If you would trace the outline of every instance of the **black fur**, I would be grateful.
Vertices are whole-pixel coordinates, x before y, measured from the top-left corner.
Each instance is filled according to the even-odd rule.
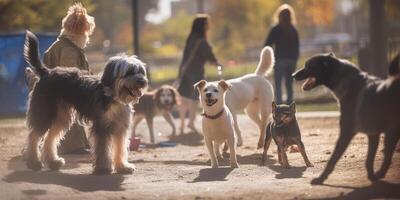
[[[391,62],[389,66],[389,75],[392,76],[399,75],[400,73],[400,54],[398,54]]]
[[[43,64],[40,59],[39,56],[39,51],[38,40],[36,36],[32,33],[29,31],[27,31],[26,34],[26,41],[24,47],[24,55],[25,59],[29,65],[34,66],[34,69],[36,73],[40,76],[42,76],[46,74],[48,70]]]
[[[129,105],[130,101],[141,96],[135,97],[131,90],[142,90],[147,84],[146,74],[141,62],[135,58],[124,56],[119,56],[111,58],[107,64],[101,80],[95,76],[84,75],[76,68],[65,68],[57,67],[53,69],[49,69],[40,61],[38,51],[38,42],[36,37],[28,31],[27,35],[24,53],[27,61],[31,66],[39,77],[39,81],[35,85],[30,95],[27,116],[27,123],[31,131],[30,138],[35,136],[42,137],[51,129],[58,126],[65,130],[69,128],[74,113],[76,113],[92,124],[91,133],[94,138],[95,166],[95,173],[111,172],[112,168],[107,160],[112,160],[110,152],[111,144],[111,137],[118,136],[125,137],[131,121],[131,109]],[[30,148],[32,157],[37,160],[28,160],[28,167],[35,169],[40,169],[35,153]],[[48,165],[57,169],[63,165],[59,163],[55,163],[50,160]],[[127,148],[123,146],[116,146],[115,148]],[[125,70],[123,74],[119,74],[121,70]],[[123,171],[127,169],[116,169]],[[141,65],[136,67],[132,65]]]
[[[347,61],[336,58],[333,54],[328,55],[321,55],[315,56],[306,61],[305,67],[292,75],[297,81],[301,80],[315,78],[315,82],[306,88],[311,89],[319,85],[324,85],[333,91],[339,102],[341,115],[340,120],[340,134],[334,151],[325,169],[319,178],[313,179],[312,184],[322,184],[328,176],[333,170],[336,163],[343,154],[354,135],[358,132],[363,132],[367,134],[369,139],[368,154],[366,165],[369,180],[374,181],[384,177],[390,165],[395,146],[400,136],[400,77],[390,77],[384,80],[371,76],[366,73],[361,71],[352,64]],[[374,173],[373,164],[377,149],[380,133],[385,133],[385,140],[384,161],[382,167],[378,172]],[[399,74],[391,74],[394,76]]]
[[[273,102],[272,106],[273,114],[273,119],[268,124],[266,130],[266,136],[264,144],[264,149],[262,159],[262,164],[265,164],[268,149],[272,139],[273,139],[276,144],[278,148],[278,160],[281,165],[287,168],[289,167],[289,165],[286,153],[287,148],[292,145],[297,145],[298,148],[308,168],[313,166],[309,160],[306,154],[304,145],[301,139],[301,135],[297,120],[295,114],[296,111],[294,102],[290,106],[282,104],[283,105],[276,105]]]

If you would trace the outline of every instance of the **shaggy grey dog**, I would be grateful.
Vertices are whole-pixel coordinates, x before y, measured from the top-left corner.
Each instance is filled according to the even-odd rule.
[[[65,131],[69,129],[74,116],[77,114],[91,125],[91,132],[94,156],[94,174],[111,174],[114,168],[117,173],[130,173],[134,172],[134,166],[127,161],[127,154],[128,130],[130,126],[132,111],[130,104],[137,103],[147,85],[146,71],[143,63],[134,56],[129,57],[125,55],[112,57],[107,63],[101,79],[93,76],[84,75],[77,69],[60,68],[48,69],[40,60],[38,50],[38,40],[32,33],[27,32],[24,52],[26,60],[40,80],[34,85],[29,98],[27,121],[30,132],[27,151],[27,167],[33,170],[40,170],[43,166],[40,154],[39,143],[46,134],[43,145],[43,157],[49,168],[56,171],[65,164],[64,159],[58,156],[57,151],[58,142],[64,135]]]

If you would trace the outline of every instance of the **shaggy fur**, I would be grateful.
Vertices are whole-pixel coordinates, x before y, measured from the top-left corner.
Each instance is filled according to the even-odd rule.
[[[333,170],[336,163],[345,151],[353,137],[359,132],[365,133],[368,137],[368,153],[366,163],[368,177],[371,181],[375,181],[384,177],[390,165],[396,144],[400,137],[400,126],[399,122],[400,114],[400,78],[398,69],[399,63],[398,56],[392,63],[389,69],[391,76],[387,79],[382,79],[368,75],[367,73],[361,71],[348,61],[336,58],[334,54],[318,55],[306,60],[305,67],[296,72],[293,76],[297,81],[306,80],[302,87],[305,90],[310,90],[320,85],[324,85],[331,90],[338,100],[340,104],[340,132],[338,141],[325,169],[319,177],[312,180],[311,184],[322,184]],[[384,160],[381,169],[375,173],[373,167],[381,132],[385,134]]]
[[[173,121],[171,114],[172,109],[175,105],[179,104],[179,95],[178,91],[174,88],[168,85],[164,85],[157,89],[157,90],[145,93],[140,99],[138,104],[134,105],[135,113],[134,112],[132,131],[134,137],[135,135],[135,130],[138,124],[144,118],[146,119],[147,125],[149,129],[151,143],[155,142],[153,126],[153,118],[157,115],[162,115],[165,119],[170,125],[172,129],[172,135],[175,136],[176,134],[176,127]]]
[[[25,46],[25,54],[26,60],[39,78],[30,95],[27,116],[27,121],[30,132],[27,153],[27,167],[34,170],[40,170],[43,166],[40,154],[39,143],[45,135],[43,148],[44,158],[50,169],[57,170],[65,164],[65,160],[57,155],[57,144],[71,124],[75,112],[91,124],[91,134],[93,138],[94,166],[94,174],[108,174],[112,172],[114,166],[117,173],[132,173],[135,167],[127,162],[127,149],[128,129],[130,125],[132,112],[129,103],[136,103],[141,96],[143,90],[147,84],[146,73],[143,63],[134,57],[122,56],[115,56],[108,61],[101,79],[93,76],[83,75],[77,68],[59,68],[49,69],[40,62],[38,51],[38,39],[28,31]]]
[[[65,35],[69,39],[77,46],[81,48],[85,48],[89,41],[89,37],[92,33],[95,27],[95,23],[93,17],[87,14],[87,10],[86,10],[81,3],[76,3],[69,7],[67,14],[62,21],[62,26],[61,35]]]

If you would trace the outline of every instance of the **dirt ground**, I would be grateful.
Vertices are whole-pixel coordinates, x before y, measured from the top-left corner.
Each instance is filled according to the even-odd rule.
[[[208,154],[204,146],[202,136],[190,133],[177,137],[178,145],[174,147],[141,148],[140,152],[131,152],[129,156],[130,162],[135,164],[138,170],[132,175],[121,175],[97,176],[91,175],[90,156],[68,155],[64,156],[68,164],[58,172],[44,170],[40,172],[33,172],[26,169],[21,153],[27,137],[27,131],[23,120],[13,120],[2,122],[0,126],[0,199],[158,199],[330,199],[334,198],[357,199],[384,198],[400,198],[400,153],[395,153],[392,164],[385,179],[373,184],[368,181],[365,168],[365,161],[367,149],[367,139],[362,133],[356,136],[324,186],[310,186],[310,180],[318,176],[324,168],[333,150],[338,134],[338,118],[334,116],[323,117],[316,115],[298,117],[303,139],[310,160],[316,166],[307,169],[299,153],[288,153],[291,169],[283,169],[277,162],[276,145],[272,143],[266,167],[260,166],[261,150],[256,149],[258,134],[256,126],[245,116],[240,116],[239,119],[244,138],[244,146],[238,149],[238,161],[241,167],[237,169],[230,169],[226,160],[219,169],[210,169]],[[155,129],[157,141],[167,141],[171,130],[162,118],[157,118],[155,122]],[[143,141],[148,141],[148,134],[146,126],[143,122],[138,128],[137,133],[141,134]],[[375,170],[379,167],[382,161],[382,141],[375,163]],[[196,126],[200,128],[200,119]]]

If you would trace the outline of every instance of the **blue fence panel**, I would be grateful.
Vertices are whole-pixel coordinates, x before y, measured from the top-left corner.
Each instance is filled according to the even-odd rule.
[[[0,117],[19,115],[25,113],[27,108],[27,103],[28,91],[25,80],[24,71],[27,65],[23,56],[23,51],[25,39],[25,33],[18,33],[14,34],[10,34],[0,35]],[[53,34],[37,34],[41,56],[44,52],[56,39],[57,35]]]

